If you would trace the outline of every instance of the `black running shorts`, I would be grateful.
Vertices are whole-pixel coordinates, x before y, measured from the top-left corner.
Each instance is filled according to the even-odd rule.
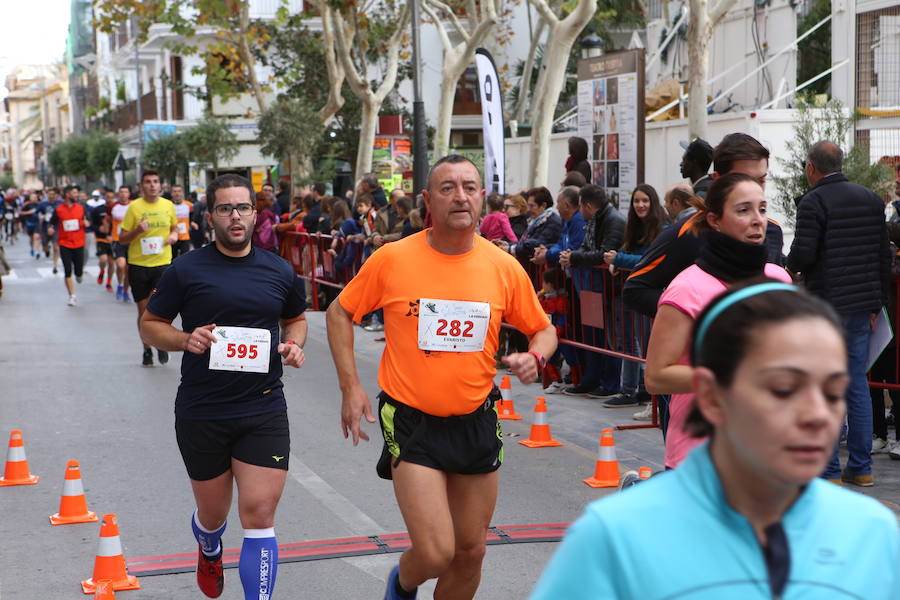
[[[112,248],[110,242],[98,241],[96,243],[96,254],[98,257],[102,255],[112,255]]]
[[[115,259],[123,258],[127,260],[128,250],[128,244],[123,244],[117,241],[113,241],[111,246],[112,248],[112,254]]]
[[[290,451],[290,438],[288,418],[286,410],[254,416],[215,420],[195,420],[176,417],[175,427],[177,441],[188,475],[192,480],[201,481],[212,479],[231,469],[231,458],[253,465],[287,470]]]
[[[390,463],[398,464],[402,460],[451,473],[466,474],[479,474],[493,472],[499,468],[503,460],[502,434],[495,403],[499,398],[499,392],[495,388],[484,403],[474,412],[464,415],[445,417],[435,417],[396,401],[383,392],[379,396],[379,418],[385,443],[377,469],[379,476],[390,480]]]
[[[128,267],[128,281],[132,291],[132,295],[135,302],[139,302],[148,298],[157,285],[161,277],[168,265],[152,267],[145,267],[129,264]]]
[[[190,251],[192,247],[190,240],[180,240],[172,245],[172,257],[173,259]]]
[[[70,248],[63,246],[59,246],[59,253],[64,269],[64,274],[66,278],[71,278],[74,270],[74,274],[78,277],[83,276],[84,256],[84,247],[74,248]]]

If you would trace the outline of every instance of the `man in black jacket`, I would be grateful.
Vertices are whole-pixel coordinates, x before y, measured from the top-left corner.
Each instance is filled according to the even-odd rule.
[[[875,317],[887,300],[890,281],[890,256],[882,200],[870,190],[851,182],[841,173],[843,153],[836,144],[821,140],[810,148],[805,167],[807,179],[812,188],[801,200],[797,212],[795,237],[787,261],[789,270],[802,273],[807,289],[831,303],[842,319],[848,348],[848,365],[851,381],[846,393],[849,459],[845,470],[841,472],[837,445],[823,477],[862,486],[873,486],[871,450],[873,427],[872,409],[866,376],[868,369],[868,346]]]
[[[579,297],[572,299],[573,305],[583,302],[603,302],[608,300],[608,293],[599,298],[598,293],[604,292],[604,273],[596,267],[604,265],[603,254],[610,250],[618,250],[623,243],[625,221],[621,214],[608,201],[602,187],[589,184],[581,188],[579,195],[579,208],[585,220],[585,236],[581,246],[575,251],[566,250],[560,253],[559,262],[562,267],[570,268],[571,276]],[[620,384],[621,361],[592,352],[585,352],[584,360],[580,364],[584,365],[581,382],[564,390],[565,394],[605,398],[618,393]],[[584,343],[599,347],[607,347],[602,329],[584,325],[582,329]],[[610,319],[612,314],[607,304],[603,311]]]

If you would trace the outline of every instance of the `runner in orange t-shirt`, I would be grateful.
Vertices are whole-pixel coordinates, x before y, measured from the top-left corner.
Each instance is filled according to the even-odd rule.
[[[417,587],[430,578],[438,577],[436,595],[452,592],[456,598],[474,597],[479,583],[486,536],[498,492],[498,471],[503,458],[502,440],[494,402],[500,395],[493,387],[494,361],[501,321],[506,320],[530,337],[529,352],[508,355],[502,360],[523,383],[532,383],[557,345],[556,333],[541,307],[527,275],[516,260],[474,233],[485,195],[477,168],[467,159],[454,154],[440,159],[431,170],[424,196],[434,227],[375,251],[327,311],[328,336],[343,395],[342,427],[345,438],[351,433],[354,445],[369,436],[359,428],[362,416],[374,423],[370,402],[357,375],[353,346],[353,322],[382,307],[387,345],[379,369],[379,414],[385,445],[378,467],[379,476],[393,480],[396,497],[412,542],[390,574],[386,598],[413,598]]]
[[[184,188],[178,184],[171,187],[171,199],[174,205],[176,214],[178,237],[178,241],[172,245],[172,256],[173,260],[177,257],[190,251],[191,247],[190,237],[189,233],[190,229],[190,218],[193,204],[184,198]]]
[[[72,278],[73,270],[78,283],[81,283],[83,275],[85,236],[86,228],[90,226],[90,222],[86,217],[84,207],[77,202],[79,187],[73,184],[65,186],[64,195],[64,202],[56,207],[51,220],[51,225],[48,229],[48,233],[51,238],[58,229],[58,243],[64,268],[64,282],[69,295],[68,306],[76,306],[76,300]]]

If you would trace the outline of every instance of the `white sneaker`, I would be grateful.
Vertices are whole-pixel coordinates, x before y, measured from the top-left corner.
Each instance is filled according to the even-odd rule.
[[[642,410],[633,414],[633,420],[640,421],[652,421],[652,410],[653,406],[652,403],[648,403]]]
[[[562,394],[564,389],[568,386],[563,382],[553,382],[543,391],[547,394]]]
[[[890,445],[888,452],[890,458],[894,460],[900,460],[900,441],[893,441]]]
[[[889,452],[891,444],[888,440],[875,437],[872,443],[872,454],[884,454]]]
[[[76,298],[74,295],[70,295],[72,296],[69,296],[68,303],[67,301],[68,306],[76,306]]]

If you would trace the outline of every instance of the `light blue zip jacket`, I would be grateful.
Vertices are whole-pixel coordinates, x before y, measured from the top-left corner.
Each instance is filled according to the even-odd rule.
[[[897,517],[877,501],[820,479],[812,480],[776,528],[785,535],[770,535],[770,539],[783,539],[787,544],[769,544],[769,563],[747,519],[729,507],[706,444],[696,447],[677,469],[655,477],[632,488],[590,504],[569,531],[538,582],[531,600],[631,599],[638,600],[750,600],[778,598],[785,600],[900,600],[900,538]],[[788,579],[780,596],[772,593],[772,581],[779,579],[779,572]]]

